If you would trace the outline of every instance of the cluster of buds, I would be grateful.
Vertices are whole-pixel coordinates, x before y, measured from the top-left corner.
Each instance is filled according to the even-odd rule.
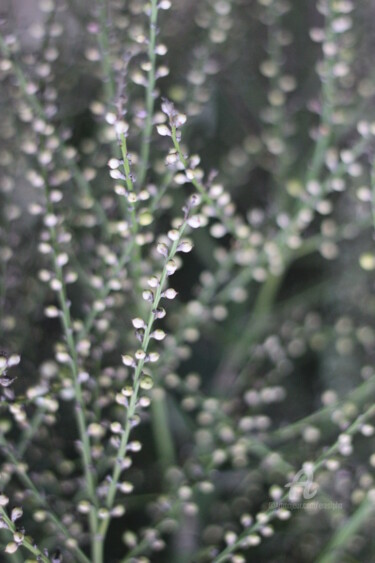
[[[181,138],[181,133],[177,130],[182,127],[185,123],[187,118],[185,114],[179,113],[175,108],[174,104],[170,101],[164,98],[161,105],[162,112],[167,116],[169,123],[169,127],[164,123],[157,126],[157,130],[160,136],[172,136],[172,132],[176,130],[176,135],[178,142]]]

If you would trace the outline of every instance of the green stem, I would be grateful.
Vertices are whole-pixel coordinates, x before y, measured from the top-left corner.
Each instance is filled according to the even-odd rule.
[[[17,469],[20,464],[18,459],[7,446],[4,439],[0,436],[0,445],[2,446],[4,455],[12,464],[16,470],[16,473],[19,479],[27,489],[31,492],[38,503],[41,506],[45,509],[48,516],[60,532],[64,535],[67,540],[71,539],[71,535],[69,531],[54,512],[51,508],[46,500],[39,491],[31,479],[23,469]],[[88,559],[78,546],[73,548],[79,561],[83,563],[89,563]]]
[[[135,367],[133,382],[133,392],[126,413],[125,423],[110,482],[106,498],[106,505],[109,510],[113,507],[117,486],[122,469],[122,462],[126,454],[131,428],[137,405],[140,388],[140,383],[142,372],[145,362],[145,358],[141,358],[138,362]],[[177,249],[187,225],[186,220],[180,226],[178,237],[173,243],[168,253],[158,286],[155,292],[146,328],[145,330],[141,349],[146,355],[151,338],[151,333],[156,317],[156,311],[159,305],[168,276],[167,263],[175,256]],[[104,544],[105,537],[110,521],[110,517],[104,520],[99,528],[99,533]]]
[[[214,209],[217,216],[230,234],[237,240],[237,235],[236,224],[232,217],[226,216],[220,206],[208,194],[205,186],[194,177],[189,177],[189,182],[195,187],[202,197],[203,201],[209,205]],[[174,147],[179,158],[180,162],[183,166],[185,171],[187,171],[189,167],[188,161],[182,151],[180,143],[177,137],[177,130],[175,126],[171,126],[171,135]]]
[[[228,546],[215,557],[212,563],[222,563],[228,560],[233,552],[240,548],[243,541],[245,539],[251,534],[258,531],[263,525],[261,522],[257,521],[257,522],[244,531],[237,539],[234,543]],[[355,420],[346,430],[344,434],[351,436],[355,434],[363,424],[375,415],[375,405],[371,405],[368,409]],[[340,442],[338,439],[334,444],[319,457],[313,464],[313,468],[314,472],[322,466],[324,462],[339,451],[340,446]],[[269,520],[276,516],[278,509],[271,508],[265,512]],[[280,504],[287,501],[289,498],[289,492],[279,500]]]
[[[115,267],[110,277],[110,279],[116,278],[121,272],[124,266],[130,257],[133,246],[136,240],[132,239],[125,249],[123,253],[117,262]],[[93,307],[87,315],[83,323],[83,327],[78,335],[78,341],[86,337],[92,328],[93,324],[99,313],[99,311]],[[99,299],[105,300],[111,291],[109,284],[102,288],[99,294]]]
[[[371,200],[372,218],[373,227],[375,230],[375,157],[372,165],[371,176],[371,188],[372,196]]]
[[[158,9],[158,0],[151,0],[150,26],[149,37],[148,57],[150,67],[148,71],[148,77],[146,91],[146,98],[145,102],[146,108],[146,118],[142,133],[142,136],[140,152],[140,167],[138,173],[138,185],[140,190],[143,189],[143,185],[146,177],[149,163],[150,147],[154,110],[154,93],[156,78],[155,70],[156,64],[156,54],[155,50],[156,46],[157,19]]]
[[[362,402],[368,398],[369,394],[375,390],[375,375],[348,393],[338,401],[331,405],[322,408],[309,415],[275,431],[271,435],[272,438],[281,439],[291,438],[303,428],[310,424],[318,422],[330,415],[335,410],[339,408],[349,401],[355,403],[357,407]]]
[[[100,0],[99,4],[100,18],[101,26],[100,24],[99,43],[101,52],[103,72],[103,80],[105,88],[107,100],[113,102],[115,95],[115,84],[109,50],[109,44],[107,30],[107,0]]]
[[[128,190],[130,194],[135,194],[134,185],[131,176],[130,165],[127,147],[126,135],[122,133],[121,138],[121,152],[123,160],[123,165],[125,180]],[[134,237],[137,235],[138,229],[137,221],[134,207],[134,203],[130,203],[129,209],[131,221],[131,231]]]
[[[17,450],[18,457],[22,457],[27,449],[36,433],[37,433],[40,426],[43,421],[46,410],[42,407],[38,407],[32,419],[30,424],[25,431],[18,445]]]
[[[373,513],[375,509],[374,503],[366,496],[359,507],[343,526],[340,526],[323,551],[323,552],[316,561],[316,563],[338,563],[344,560],[344,549],[361,527],[369,520],[371,513]]]
[[[335,77],[333,69],[335,62],[335,58],[327,55],[325,59],[325,71],[326,75],[322,82],[322,113],[320,125],[320,133],[319,138],[315,146],[310,166],[306,180],[306,184],[317,177],[324,161],[326,151],[330,142],[332,133],[331,129],[332,121],[332,116],[334,108],[335,82]],[[329,0],[327,4],[328,13],[326,17],[325,33],[327,42],[334,41],[334,34],[332,28],[333,10],[332,8],[333,0]]]
[[[154,439],[158,453],[158,456],[162,466],[164,469],[173,466],[176,458],[175,451],[170,429],[166,396],[165,390],[159,387],[152,391],[151,404]]]
[[[134,279],[139,290],[139,283],[141,263],[141,251],[136,239],[138,231],[138,224],[135,209],[135,201],[131,202],[127,197],[127,201],[129,202],[128,211],[130,215],[130,226],[132,235],[132,239],[130,243],[130,251],[133,255],[131,262],[131,266],[133,270]],[[135,196],[134,186],[131,175],[127,145],[126,134],[121,134],[121,150],[125,180],[129,194]]]
[[[74,162],[66,156],[67,145],[61,138],[57,149],[64,164],[69,168],[78,187],[81,193],[84,197],[89,198],[93,201],[93,206],[98,218],[106,238],[110,238],[109,227],[107,218],[102,207],[94,196],[89,183],[75,162]],[[43,121],[48,122],[48,118],[45,113],[44,108],[38,100],[36,96],[28,93],[28,84],[26,76],[16,61],[12,60],[12,66],[14,73],[17,78],[21,91],[30,106],[33,110]],[[4,56],[11,60],[12,54],[2,36],[0,34],[0,49]]]
[[[89,520],[91,532],[91,542],[95,541],[97,526],[97,514],[96,510],[98,503],[93,472],[93,466],[91,454],[91,448],[85,413],[85,407],[82,389],[79,377],[79,363],[76,344],[73,331],[73,324],[67,297],[63,271],[58,261],[58,246],[56,230],[53,226],[49,228],[51,240],[52,254],[53,264],[56,278],[60,284],[57,293],[61,311],[61,320],[69,353],[71,359],[70,363],[76,404],[74,410],[82,447],[80,452],[85,476],[85,481],[88,494],[92,503],[91,512]],[[48,191],[45,187],[48,212],[53,215],[53,208],[50,202]]]
[[[25,536],[20,544],[25,548],[31,553],[38,558],[39,561],[43,561],[45,563],[50,563],[50,560],[42,552],[37,546],[33,545],[29,539]],[[7,525],[11,533],[14,534],[16,530],[16,527],[12,521],[8,516],[6,512],[2,506],[0,506],[0,513],[1,517]]]

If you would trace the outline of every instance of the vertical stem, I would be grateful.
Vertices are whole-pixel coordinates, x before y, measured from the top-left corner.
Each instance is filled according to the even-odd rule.
[[[133,268],[134,278],[139,287],[140,268],[141,262],[141,255],[140,248],[136,241],[136,237],[138,232],[138,225],[134,205],[136,201],[132,202],[128,196],[128,211],[130,215],[130,225],[132,236],[132,240],[129,242],[131,251],[134,255],[131,261],[131,267]],[[131,174],[127,145],[126,134],[121,134],[121,150],[125,180],[129,194],[136,196],[135,195],[134,186]]]
[[[375,157],[372,165],[371,176],[371,191],[372,195],[371,199],[372,217],[373,228],[375,229]]]
[[[325,67],[324,71],[326,74],[322,82],[322,113],[320,125],[320,135],[315,147],[309,171],[306,179],[306,183],[314,179],[318,176],[321,167],[324,160],[325,154],[330,142],[332,133],[331,128],[332,116],[334,104],[335,84],[335,79],[333,70],[334,62],[334,57],[332,56],[329,58],[327,54],[325,61]],[[328,14],[326,16],[325,32],[327,41],[334,41],[334,36],[332,29],[332,21],[333,15],[332,0],[327,3]]]
[[[151,403],[154,439],[158,453],[162,468],[164,469],[171,466],[175,463],[175,453],[174,446],[169,425],[167,404],[165,390],[159,387],[153,390],[151,399]]]
[[[66,151],[67,145],[61,138],[57,150],[63,163],[70,171],[79,190],[83,196],[88,197],[93,201],[93,207],[96,213],[103,233],[106,238],[110,238],[108,221],[105,213],[101,205],[95,198],[90,185],[81,171],[77,164],[66,156]],[[43,121],[48,122],[49,120],[42,105],[35,95],[31,95],[28,91],[28,80],[21,67],[12,58],[12,54],[0,33],[0,50],[4,56],[12,60],[12,69],[18,81],[20,89],[25,99],[37,116],[41,118]]]
[[[129,405],[126,412],[124,429],[122,435],[120,445],[117,454],[106,498],[106,504],[109,511],[112,508],[115,500],[116,491],[122,468],[122,462],[126,454],[128,444],[133,420],[135,414],[139,396],[141,376],[145,362],[145,358],[141,358],[136,365],[133,380],[133,390]],[[179,236],[173,243],[168,253],[158,286],[155,292],[143,338],[141,350],[146,353],[151,339],[151,333],[156,317],[156,311],[162,297],[162,293],[165,287],[168,275],[167,264],[175,255],[182,236],[187,226],[186,219],[179,229]],[[110,522],[110,516],[102,522],[99,528],[99,535],[103,544]]]
[[[58,262],[57,251],[57,239],[56,230],[53,226],[49,228],[50,233],[54,271],[59,284],[59,288],[57,293],[61,311],[61,320],[69,353],[71,360],[70,365],[72,376],[76,405],[74,410],[80,438],[82,446],[81,452],[81,456],[85,477],[85,482],[88,494],[92,504],[89,519],[92,546],[94,545],[97,529],[97,504],[98,504],[94,479],[92,471],[93,469],[90,440],[88,435],[86,418],[84,408],[85,408],[81,384],[79,380],[79,363],[77,353],[75,340],[73,334],[73,325],[67,298],[65,283],[62,268]],[[48,213],[53,213],[53,208],[50,202],[47,187],[45,189]],[[95,561],[95,563],[100,563],[100,561]]]
[[[115,83],[113,75],[111,62],[109,54],[109,44],[107,30],[107,0],[100,0],[100,4],[99,8],[100,12],[100,26],[99,41],[102,58],[103,74],[104,74],[103,78],[107,100],[113,102],[115,95]]]
[[[156,59],[156,53],[155,51],[156,45],[158,2],[157,0],[151,0],[150,26],[149,41],[148,55],[150,66],[148,73],[148,81],[146,91],[146,97],[145,104],[147,113],[142,135],[140,154],[140,167],[138,173],[138,183],[139,189],[142,189],[146,176],[149,163],[150,148],[150,144],[152,129],[154,109],[154,91],[156,79],[155,73]]]

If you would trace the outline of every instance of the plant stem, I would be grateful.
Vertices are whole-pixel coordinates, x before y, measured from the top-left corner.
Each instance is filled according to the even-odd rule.
[[[372,195],[371,199],[372,217],[372,225],[375,230],[375,157],[374,159],[371,171],[371,191]]]
[[[333,563],[343,561],[344,549],[363,524],[364,524],[369,520],[371,513],[373,513],[375,509],[374,503],[366,497],[365,498],[357,509],[344,525],[339,527],[315,563]]]
[[[138,401],[142,371],[145,363],[145,358],[141,358],[138,362],[135,367],[133,382],[133,392],[126,413],[125,422],[120,444],[116,458],[106,498],[106,505],[109,510],[113,507],[118,483],[122,468],[122,462],[125,457],[132,425],[132,421],[134,417]],[[186,220],[180,226],[178,238],[172,244],[165,262],[158,286],[155,292],[146,328],[144,334],[141,349],[146,355],[151,337],[151,333],[156,317],[156,309],[158,308],[168,276],[167,263],[175,256],[177,249],[187,225]],[[99,533],[104,543],[107,530],[110,522],[109,516],[99,527]]]
[[[213,207],[218,217],[229,233],[235,238],[237,238],[236,225],[232,217],[226,216],[221,208],[217,203],[217,202],[210,197],[204,185],[193,176],[189,176],[189,180],[201,195],[204,202]],[[175,126],[171,126],[171,135],[174,147],[178,155],[180,162],[183,166],[185,171],[187,171],[189,167],[188,161],[182,151],[180,143],[177,137],[177,131]]]
[[[38,560],[42,561],[45,563],[50,563],[50,560],[42,552],[37,546],[33,545],[29,539],[25,536],[20,544],[25,548],[31,553],[38,558]],[[2,506],[0,506],[0,511],[1,517],[7,525],[11,533],[15,533],[16,527],[12,521],[8,516],[6,512]]]
[[[60,283],[61,288],[57,291],[62,314],[61,318],[65,336],[71,360],[70,366],[72,371],[75,396],[77,403],[75,410],[80,436],[82,443],[82,454],[88,491],[92,502],[96,503],[95,487],[92,472],[92,466],[90,442],[88,437],[86,419],[84,412],[84,402],[81,385],[79,381],[79,365],[75,342],[73,334],[73,327],[67,298],[62,269],[57,260],[56,243],[56,233],[53,227],[51,231],[53,246],[53,260],[56,278]]]
[[[215,557],[213,563],[222,563],[229,560],[228,559],[235,550],[241,547],[241,542],[252,533],[257,532],[263,525],[261,522],[257,521],[240,535],[234,543],[228,546]],[[371,405],[364,413],[357,417],[357,418],[346,430],[343,434],[351,436],[355,434],[362,425],[375,415],[375,405]],[[313,464],[313,468],[314,472],[322,466],[326,460],[339,451],[340,443],[338,439],[334,444],[319,457]],[[276,515],[278,509],[271,508],[264,513],[271,519]],[[279,500],[279,504],[285,501],[289,498],[289,492]]]
[[[57,293],[61,311],[61,320],[69,353],[71,359],[70,363],[76,404],[74,410],[82,447],[80,452],[85,476],[85,482],[88,494],[92,503],[91,512],[89,520],[91,531],[91,538],[92,544],[95,540],[97,525],[97,507],[98,503],[92,470],[93,466],[91,454],[91,448],[85,413],[85,407],[81,384],[79,378],[79,363],[76,344],[73,331],[73,324],[67,297],[65,283],[62,268],[58,261],[58,247],[57,236],[55,227],[51,226],[49,229],[51,239],[52,255],[54,269],[56,277],[59,283],[59,288]],[[48,190],[45,187],[47,205],[49,213],[53,214],[53,208],[49,198]]]
[[[81,330],[78,335],[78,341],[86,337],[90,331],[92,327],[94,322],[100,311],[93,307],[87,315],[83,322],[83,326]],[[121,273],[122,269],[128,260],[130,256],[132,248],[135,243],[134,238],[125,248],[123,253],[117,262],[111,277],[117,277]],[[109,294],[111,290],[110,286],[106,284],[106,286],[102,288],[99,295],[99,299],[104,300]]]
[[[150,147],[154,110],[154,91],[156,79],[155,69],[156,63],[156,54],[155,50],[156,46],[157,22],[158,6],[158,0],[151,0],[150,27],[149,36],[148,57],[150,67],[148,71],[148,77],[146,91],[146,98],[145,102],[146,108],[146,118],[142,133],[140,153],[140,167],[138,173],[138,185],[140,190],[144,188],[144,183],[147,173],[149,163]]]
[[[153,390],[151,400],[153,428],[154,439],[161,463],[161,464],[164,469],[174,465],[176,457],[172,438],[170,428],[167,405],[166,394],[164,390],[160,387]]]
[[[30,424],[25,431],[18,445],[17,450],[18,457],[22,457],[30,444],[33,438],[37,432],[40,426],[43,421],[45,413],[45,408],[41,407],[37,407],[37,409],[32,419]]]
[[[99,3],[100,20],[101,24],[100,26],[99,41],[101,53],[103,70],[103,80],[105,88],[107,100],[113,102],[115,95],[115,83],[112,69],[112,65],[109,54],[109,44],[107,30],[107,4],[106,0],[100,0]]]
[[[20,469],[21,470],[17,470],[17,476],[27,489],[32,492],[39,505],[46,509],[46,512],[48,516],[60,532],[64,535],[67,540],[71,539],[71,535],[69,531],[54,512],[25,471]],[[4,454],[16,469],[17,469],[20,463],[17,458],[7,446],[3,438],[0,438],[0,445],[2,446]],[[88,559],[78,546],[72,549],[75,551],[77,559],[83,563],[89,563]]]
[[[315,145],[313,154],[306,180],[306,184],[310,181],[316,179],[318,175],[325,158],[325,154],[330,142],[332,133],[331,129],[332,121],[332,117],[334,106],[335,82],[335,77],[333,69],[335,61],[334,57],[325,56],[325,71],[326,75],[322,82],[322,113],[320,125],[320,134],[318,140]],[[333,0],[328,0],[327,5],[328,13],[326,17],[325,33],[327,42],[334,41],[334,36],[332,28],[333,10]]]
[[[106,238],[110,238],[108,221],[102,207],[94,196],[89,183],[75,162],[70,159],[66,156],[67,145],[61,138],[57,149],[64,164],[70,171],[82,195],[92,200],[94,209],[98,217],[103,233]],[[48,122],[48,118],[46,115],[43,107],[35,95],[31,95],[28,91],[27,79],[23,71],[16,61],[12,60],[12,65],[14,73],[17,78],[22,93],[30,106],[33,110],[43,121]],[[12,58],[12,54],[0,33],[0,50],[4,56],[10,59]]]

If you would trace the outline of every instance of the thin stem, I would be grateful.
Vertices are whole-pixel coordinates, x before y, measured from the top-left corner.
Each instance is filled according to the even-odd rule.
[[[267,46],[268,54],[275,67],[275,72],[269,77],[270,92],[280,92],[280,79],[282,75],[283,67],[283,54],[279,38],[281,24],[278,20],[279,16],[276,7],[276,2],[272,1],[265,7],[270,24],[267,27]],[[285,176],[288,171],[288,167],[290,158],[290,154],[287,145],[276,157],[274,176],[276,182],[275,203],[275,210],[278,212],[285,207],[288,202],[288,194],[284,188],[285,182]],[[273,105],[269,104],[273,117],[270,129],[272,136],[284,143],[286,135],[285,126],[287,122],[285,107],[285,100],[279,105]]]
[[[31,553],[38,558],[38,560],[42,561],[45,563],[50,563],[50,559],[45,556],[42,552],[37,546],[32,544],[29,539],[25,536],[21,541],[21,545]],[[8,516],[4,508],[0,505],[0,513],[1,517],[4,521],[8,527],[9,530],[13,535],[16,531],[16,526]]]
[[[60,283],[60,288],[57,293],[62,315],[61,318],[65,336],[71,360],[70,365],[73,377],[73,381],[75,396],[77,403],[75,410],[81,440],[83,446],[82,451],[82,455],[87,487],[91,499],[96,505],[96,498],[95,487],[92,472],[92,464],[90,442],[87,430],[86,418],[84,412],[84,402],[81,385],[79,379],[79,365],[75,342],[73,334],[73,326],[67,298],[62,269],[58,263],[56,249],[56,233],[54,228],[51,228],[52,241],[53,245],[53,260],[56,278]]]
[[[225,215],[222,209],[215,200],[210,197],[204,185],[195,178],[194,175],[189,175],[189,180],[201,195],[204,202],[211,206],[215,211],[218,217],[229,233],[237,239],[236,225],[234,219]],[[189,164],[187,159],[183,153],[180,143],[177,137],[177,130],[175,126],[171,126],[171,135],[174,147],[181,163],[186,172],[189,168]]]
[[[220,289],[216,295],[216,299],[221,302],[225,302],[231,299],[232,292],[235,288],[244,286],[252,280],[254,269],[267,263],[267,256],[263,249],[258,255],[256,262],[243,268],[235,275],[230,278],[225,286]],[[278,236],[275,237],[275,241],[284,257],[290,264],[296,260],[318,251],[322,244],[327,238],[320,234],[314,235],[303,241],[301,246],[293,251],[287,246],[286,241],[285,233],[281,232]],[[333,242],[339,242],[346,239],[346,233],[348,229],[348,224],[338,229],[336,233],[329,239]],[[352,225],[358,228],[359,234],[362,229],[370,228],[372,219],[367,218]]]
[[[110,238],[109,224],[103,208],[95,198],[90,185],[76,163],[66,156],[67,145],[61,138],[57,148],[59,155],[65,165],[70,170],[77,185],[80,191],[83,196],[92,200],[94,209],[97,215],[104,234],[106,238]],[[27,79],[23,71],[16,61],[12,60],[12,65],[14,73],[17,78],[19,85],[23,95],[35,113],[43,120],[48,122],[48,118],[43,107],[35,95],[31,95],[28,91]],[[12,53],[0,33],[0,49],[7,58],[12,59]]]
[[[364,524],[369,520],[371,513],[373,513],[375,509],[374,503],[367,497],[366,497],[351,517],[346,521],[344,525],[339,527],[327,545],[324,549],[322,554],[316,559],[316,563],[333,563],[343,561],[343,555],[345,546],[350,542],[353,537]]]
[[[110,49],[107,28],[108,30],[107,0],[99,0],[100,28],[100,32],[98,36],[102,64],[105,95],[108,106],[115,106],[116,102],[116,85],[115,76],[113,71],[113,67],[110,55]],[[119,200],[121,211],[126,218],[130,218],[133,224],[136,223],[134,214],[132,214],[128,200],[120,196]],[[111,142],[113,154],[119,159],[121,151],[116,141]],[[125,167],[125,159],[129,166],[128,156],[124,157],[124,165]],[[122,139],[120,144],[124,141]]]
[[[325,157],[325,154],[330,142],[332,133],[331,129],[332,121],[332,116],[334,108],[335,82],[335,77],[333,69],[335,62],[334,57],[327,55],[325,59],[325,72],[326,76],[322,82],[322,114],[319,128],[320,132],[319,138],[315,145],[310,167],[306,179],[306,183],[317,178]],[[334,41],[334,36],[332,28],[333,11],[332,6],[332,0],[327,3],[328,14],[326,16],[325,34],[327,42]]]
[[[309,424],[318,422],[331,414],[335,410],[349,401],[355,403],[358,408],[360,403],[368,398],[369,394],[375,390],[375,376],[362,383],[359,387],[356,387],[336,402],[320,409],[307,416],[277,430],[270,434],[270,437],[278,439],[291,438],[303,428]]]
[[[96,508],[98,504],[94,479],[90,440],[87,428],[84,399],[81,384],[79,378],[79,362],[77,354],[77,349],[73,331],[73,324],[70,312],[70,307],[68,302],[64,277],[62,267],[59,263],[58,258],[58,246],[56,230],[52,225],[49,229],[51,240],[52,256],[55,275],[58,282],[58,287],[57,294],[61,312],[61,320],[69,353],[71,359],[70,363],[76,404],[74,410],[80,438],[82,447],[80,449],[81,456],[85,477],[85,482],[88,494],[92,504],[89,521],[91,532],[91,536],[92,546],[95,541],[97,525],[97,515]],[[45,189],[48,212],[53,214],[53,208],[49,198],[47,187]]]
[[[16,473],[19,479],[28,490],[32,493],[39,505],[46,509],[46,512],[48,516],[60,532],[64,535],[67,540],[71,539],[71,535],[69,531],[52,509],[46,500],[37,488],[26,472],[20,469]],[[20,463],[18,459],[7,446],[3,438],[0,438],[0,444],[2,447],[4,454],[11,463],[17,469]],[[76,554],[78,560],[84,563],[89,563],[88,559],[78,546],[72,548]]]
[[[151,400],[153,428],[154,439],[162,467],[167,468],[174,465],[176,457],[175,452],[174,445],[171,434],[169,423],[166,395],[165,391],[160,387],[153,390]]]
[[[43,421],[46,410],[44,407],[38,407],[33,417],[29,426],[28,426],[23,434],[22,438],[19,443],[17,449],[17,453],[19,457],[22,457],[26,451],[36,433],[37,433],[40,426]]]
[[[233,544],[228,546],[215,557],[213,563],[222,563],[228,560],[233,552],[240,548],[243,541],[251,534],[258,531],[263,525],[259,520],[257,522],[244,531]],[[354,435],[364,423],[375,415],[375,405],[371,405],[368,409],[355,420],[347,429],[344,434],[350,436]],[[326,460],[339,451],[341,441],[339,439],[313,463],[313,468],[314,472],[322,466]],[[271,508],[265,512],[265,513],[269,520],[275,517],[278,511],[277,508]],[[289,492],[281,498],[277,503],[281,504],[289,499]]]
[[[142,372],[145,363],[145,359],[151,338],[151,333],[156,317],[156,311],[162,298],[162,294],[168,278],[168,271],[167,264],[175,255],[180,242],[187,225],[186,219],[182,224],[178,232],[178,237],[172,244],[165,262],[158,286],[155,292],[152,304],[143,338],[141,350],[144,352],[144,356],[136,363],[133,381],[133,390],[129,405],[126,412],[125,424],[115,462],[106,498],[106,505],[109,510],[113,507],[117,486],[122,469],[122,463],[126,453],[133,420],[137,406]],[[99,529],[99,535],[102,536],[104,542],[106,533],[110,522],[110,517],[103,521]]]
[[[373,228],[375,229],[375,157],[374,159],[371,171],[371,191],[372,195],[371,199],[372,219]]]
[[[103,70],[103,80],[105,88],[107,100],[114,100],[115,92],[115,84],[109,50],[109,44],[107,30],[107,0],[100,0],[99,2],[100,20],[101,24],[100,26],[99,41],[101,53]]]
[[[137,284],[139,283],[141,258],[140,246],[137,244],[138,224],[134,205],[136,201],[135,191],[130,169],[130,165],[127,145],[126,134],[121,134],[121,151],[123,162],[123,167],[125,176],[125,180],[129,194],[127,198],[128,206],[128,212],[130,216],[130,223],[132,238],[130,245],[130,250],[132,254],[134,254],[131,264],[134,274],[134,278]],[[130,201],[132,197],[134,197],[134,201]]]
[[[133,246],[135,244],[135,240],[133,238],[125,248],[123,253],[117,262],[115,267],[112,273],[111,278],[116,277],[121,273],[122,269],[130,257]],[[90,331],[100,311],[93,307],[87,315],[84,321],[82,330],[78,333],[78,341],[86,337]],[[111,291],[110,285],[108,284],[102,288],[99,294],[99,299],[105,300]]]
[[[143,128],[140,152],[140,167],[138,173],[138,183],[139,189],[143,189],[143,187],[147,172],[149,163],[151,135],[152,131],[155,97],[154,93],[156,78],[156,50],[157,21],[158,9],[158,0],[151,0],[150,24],[148,54],[149,65],[145,104],[146,106],[146,116],[145,123]]]
[[[129,157],[128,153],[126,135],[122,133],[121,138],[121,152],[123,160],[123,167],[125,176],[125,180],[128,190],[130,194],[134,194],[134,186],[133,181],[131,175]],[[138,227],[137,222],[135,211],[133,203],[130,203],[129,207],[129,211],[131,220],[131,231],[134,237],[135,237],[138,231]]]

